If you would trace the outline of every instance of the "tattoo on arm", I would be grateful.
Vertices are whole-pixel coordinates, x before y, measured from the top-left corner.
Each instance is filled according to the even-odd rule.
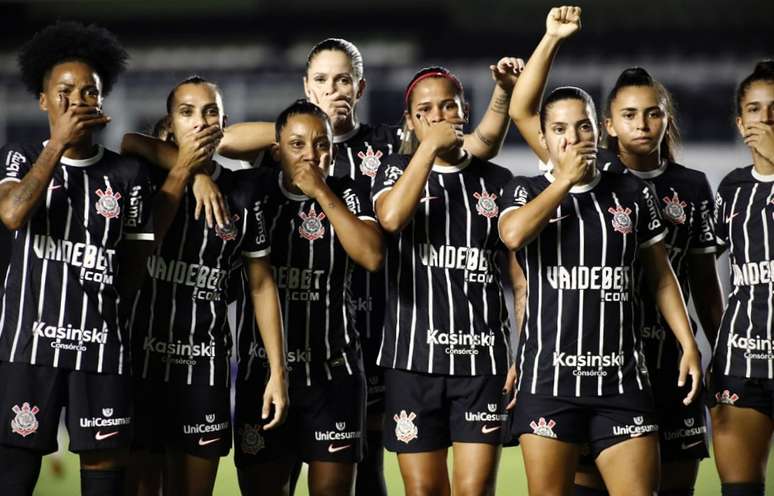
[[[15,189],[12,196],[14,206],[19,206],[29,201],[33,196],[35,192],[40,186],[40,182],[36,177],[29,175],[23,179]]]
[[[493,112],[501,114],[507,114],[508,112],[510,100],[510,94],[501,94],[496,96],[494,101],[492,103],[490,108]]]
[[[485,136],[477,127],[474,131],[475,136],[483,143],[488,146],[492,146],[494,144],[495,140],[490,137]]]

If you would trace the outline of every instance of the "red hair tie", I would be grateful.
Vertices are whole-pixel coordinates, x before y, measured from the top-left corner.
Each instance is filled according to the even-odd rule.
[[[420,82],[428,78],[435,77],[440,77],[449,80],[457,89],[462,95],[463,91],[463,87],[459,79],[452,74],[446,71],[432,71],[423,74],[415,79],[407,88],[404,94],[404,101],[407,111],[409,107],[409,97],[416,85]]]

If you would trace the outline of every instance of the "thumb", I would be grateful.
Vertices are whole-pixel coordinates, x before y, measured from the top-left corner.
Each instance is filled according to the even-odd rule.
[[[566,138],[562,137],[561,139],[560,137],[559,147],[560,145],[560,151],[565,152],[567,151],[568,144]]]
[[[267,394],[265,394],[263,398],[263,402],[262,413],[261,418],[265,420],[269,418],[270,411],[271,407],[271,397]]]

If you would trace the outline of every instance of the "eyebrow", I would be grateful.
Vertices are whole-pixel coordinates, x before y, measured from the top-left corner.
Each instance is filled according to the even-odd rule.
[[[626,111],[635,111],[639,110],[638,108],[634,107],[627,107],[620,109],[621,112]],[[652,105],[654,106],[647,107],[643,110],[647,111],[655,109],[661,110],[661,107],[658,105]]]

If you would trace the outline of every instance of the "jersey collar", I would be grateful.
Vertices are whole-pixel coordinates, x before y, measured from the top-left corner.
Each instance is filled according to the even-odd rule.
[[[751,173],[754,179],[761,182],[774,182],[774,174],[766,175],[758,173],[753,166],[751,170]]]
[[[455,165],[445,165],[435,164],[431,167],[433,172],[442,173],[454,173],[462,171],[470,165],[472,159],[472,155],[466,150],[464,150],[465,156],[461,162]]]
[[[353,129],[346,133],[339,135],[334,135],[333,139],[333,143],[336,144],[343,143],[347,141],[353,137],[359,132],[360,128],[360,123],[357,123]]]
[[[592,180],[588,183],[582,185],[578,185],[572,186],[569,192],[574,194],[581,193],[585,193],[590,191],[600,182],[601,178],[601,174],[595,166],[593,172],[593,176]],[[556,180],[551,171],[547,171],[544,175],[549,182],[553,183]]]
[[[294,201],[305,201],[309,199],[306,195],[293,193],[289,191],[284,187],[283,180],[283,173],[281,170],[278,176],[278,181],[279,187],[283,195],[287,198]]]
[[[644,171],[640,171],[629,168],[627,168],[630,173],[636,176],[641,179],[652,179],[658,177],[664,173],[667,169],[668,161],[666,160],[662,160],[659,166],[655,169]]]
[[[84,159],[74,159],[63,156],[60,158],[60,162],[65,165],[76,167],[87,167],[92,165],[98,162],[103,158],[104,152],[104,146],[97,144],[97,152],[94,156]],[[46,147],[49,140],[43,141],[43,146]]]

